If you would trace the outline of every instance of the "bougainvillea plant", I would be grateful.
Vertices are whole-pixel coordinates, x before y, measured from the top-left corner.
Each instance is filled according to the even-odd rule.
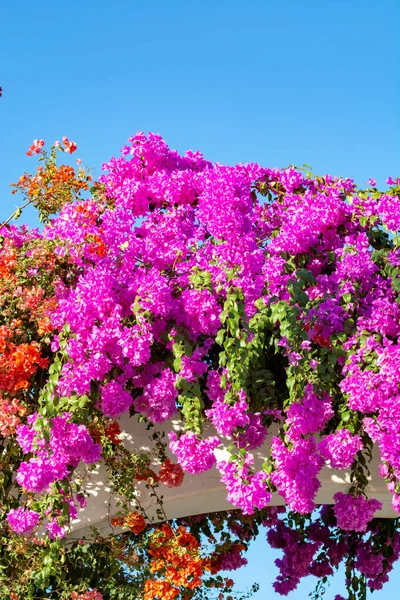
[[[400,552],[399,520],[374,517],[382,503],[366,494],[373,445],[380,451],[380,473],[393,497],[393,509],[400,513],[400,236],[400,180],[389,178],[386,192],[379,192],[372,178],[362,191],[350,179],[314,175],[306,169],[268,169],[255,164],[225,166],[207,161],[199,152],[173,152],[158,135],[137,133],[122,150],[122,154],[103,165],[104,173],[96,182],[83,166],[58,165],[58,157],[75,152],[77,145],[65,138],[45,152],[43,140],[35,140],[26,154],[40,158],[36,175],[24,174],[12,189],[25,198],[20,208],[0,226],[0,597],[13,600],[25,598],[118,599],[231,598],[233,581],[223,574],[246,563],[243,553],[264,525],[270,546],[284,550],[274,590],[286,596],[307,574],[318,577],[315,599],[323,594],[330,575],[344,562],[348,600],[364,599],[368,589],[381,589]],[[234,511],[169,521],[163,508],[162,488],[181,486],[185,474],[198,475],[216,467]],[[122,499],[121,510],[111,518],[112,536],[95,531],[75,540],[70,525],[85,509],[87,490],[77,472],[85,464],[89,470],[100,462],[108,469],[108,486]],[[324,464],[351,474],[349,493],[336,492],[333,506],[317,506],[315,500]],[[157,450],[156,455],[126,448],[118,420],[126,413],[148,430]],[[41,230],[10,224],[27,204],[34,205],[43,224]],[[157,519],[148,519],[137,492],[141,480],[159,504]],[[253,455],[267,444],[270,449],[260,469]],[[274,491],[282,497],[287,508],[269,506]],[[217,461],[217,448],[229,446],[230,459]],[[156,432],[158,426],[169,432],[167,441]],[[171,420],[182,423],[180,432],[172,427]]]

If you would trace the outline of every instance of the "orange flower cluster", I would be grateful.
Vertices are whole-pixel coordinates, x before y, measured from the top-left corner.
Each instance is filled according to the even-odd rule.
[[[172,600],[179,595],[179,589],[173,585],[169,581],[165,580],[147,580],[145,583],[145,588],[144,600],[149,600],[155,598],[166,600]]]
[[[53,330],[49,317],[49,311],[57,305],[53,294],[52,281],[55,277],[55,257],[51,247],[44,244],[39,245],[34,237],[27,240],[24,245],[18,245],[12,237],[4,236],[0,248],[0,301],[2,322],[8,324],[0,326],[0,388],[7,398],[2,400],[0,408],[0,431],[2,435],[9,435],[13,433],[25,411],[19,391],[28,389],[32,382],[32,378],[39,368],[48,368],[48,360],[42,356],[42,345],[49,342],[47,337]],[[14,395],[18,397],[18,402],[13,400]]]
[[[0,326],[0,389],[6,392],[14,393],[21,389],[27,389],[30,384],[29,380],[39,367],[43,368],[47,368],[48,364],[48,359],[41,357],[41,345],[34,341],[29,344],[25,343],[17,345],[10,341],[13,332],[5,326]]]
[[[110,522],[113,527],[128,527],[131,531],[137,535],[143,532],[146,527],[146,522],[142,514],[141,514],[136,511],[129,513],[124,517],[120,517],[112,518]]]
[[[21,417],[26,414],[26,410],[15,397],[11,400],[4,398],[0,395],[0,435],[7,436],[15,433],[15,428],[21,421]]]
[[[97,254],[98,256],[103,257],[106,255],[106,247],[100,236],[92,234],[93,235],[90,235],[86,236],[86,240],[90,243],[89,251],[93,254]]]
[[[130,530],[137,535],[144,531],[146,527],[146,523],[143,515],[137,512],[132,512],[134,513],[129,513],[125,519],[125,526],[129,527]]]
[[[113,517],[115,518],[111,518],[110,522],[112,527],[123,527],[124,525],[124,517]]]
[[[92,180],[91,176],[79,170],[77,174],[72,166],[64,165],[58,166],[53,162],[47,162],[45,170],[40,165],[35,176],[25,173],[16,183],[10,184],[13,188],[12,193],[20,192],[33,202],[40,210],[48,215],[57,213],[65,204],[79,199],[81,191],[88,190]]]
[[[55,270],[55,255],[51,248],[44,245],[38,245],[34,239],[27,247],[16,248],[11,238],[5,238],[0,248],[0,301],[2,316],[9,319],[14,315],[18,315],[20,323],[28,321],[36,323],[38,336],[42,337],[53,331],[48,315],[50,310],[55,308],[56,302],[55,296],[47,297],[50,290],[46,291],[41,285],[48,285]],[[11,329],[17,333],[13,324]],[[26,282],[29,277],[29,286]]]
[[[184,527],[180,525],[175,532],[169,524],[165,523],[154,532],[147,552],[153,557],[150,564],[150,570],[159,578],[145,581],[145,589],[144,600],[162,599],[166,598],[172,600],[185,590],[188,592],[200,586],[202,577],[205,570],[209,570],[209,559],[201,557],[199,551],[200,542]]]
[[[49,316],[50,311],[55,309],[57,302],[55,298],[44,298],[45,292],[40,286],[34,286],[30,288],[16,288],[15,293],[18,294],[18,305],[20,310],[27,311],[29,315],[29,321],[36,322],[38,337],[42,337],[52,332],[53,330]]]
[[[98,212],[99,206],[92,200],[86,200],[86,201],[75,204],[73,217],[80,229],[86,229],[96,223],[98,216]]]
[[[47,312],[56,302],[54,298],[46,298],[47,292],[36,282],[43,279],[42,273],[45,273],[44,279],[51,277],[50,273],[54,272],[54,258],[50,250],[35,246],[35,240],[26,246],[16,247],[14,239],[5,235],[0,246],[0,301],[2,322],[8,324],[0,326],[0,388],[3,393],[0,397],[0,437],[14,434],[17,426],[27,411],[22,399],[28,396],[20,392],[28,389],[32,383],[32,378],[39,368],[48,368],[48,359],[42,356],[42,338],[53,330]],[[36,265],[30,280],[32,265]],[[29,284],[25,284],[28,278]]]
[[[17,254],[12,242],[10,239],[6,238],[3,242],[0,255],[0,281],[8,278],[13,274],[17,261]]]
[[[75,204],[73,214],[72,212],[72,217],[76,223],[77,227],[84,230],[89,228],[96,224],[96,222],[102,210],[102,206],[98,203],[91,200],[87,200]],[[89,253],[96,254],[101,257],[105,256],[107,249],[100,235],[91,233],[86,235],[85,239],[89,244]],[[101,227],[97,230],[102,234],[102,229]]]

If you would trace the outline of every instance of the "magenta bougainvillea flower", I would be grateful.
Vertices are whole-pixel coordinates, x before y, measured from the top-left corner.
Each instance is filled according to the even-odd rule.
[[[338,526],[345,531],[366,531],[369,522],[377,510],[382,508],[382,503],[377,500],[373,499],[368,500],[361,496],[356,497],[338,492],[334,495],[335,503],[334,510]]]
[[[374,550],[369,560],[368,534],[374,535],[374,515],[382,504],[368,494],[368,466],[374,444],[381,456],[380,472],[393,496],[392,508],[400,511],[400,301],[400,179],[388,178],[388,189],[378,192],[374,178],[363,191],[349,178],[315,176],[293,167],[278,170],[251,163],[228,166],[208,161],[197,151],[182,155],[170,149],[159,135],[138,133],[130,138],[120,154],[103,165],[103,174],[95,184],[82,168],[56,167],[56,153],[73,154],[77,145],[64,136],[46,156],[43,139],[35,140],[27,152],[44,160],[36,176],[24,176],[16,186],[37,209],[45,223],[42,232],[5,223],[0,229],[0,295],[4,316],[0,329],[0,435],[15,438],[18,457],[12,478],[28,500],[7,500],[6,519],[14,533],[30,535],[40,523],[51,541],[68,535],[68,521],[77,517],[85,502],[75,475],[77,468],[103,461],[107,466],[112,490],[133,500],[142,480],[154,490],[160,482],[171,488],[181,485],[185,471],[193,476],[211,470],[225,488],[228,501],[246,517],[265,510],[276,492],[295,515],[292,520],[299,528],[282,523],[272,510],[267,517],[270,543],[284,552],[275,589],[285,595],[305,576],[328,577],[348,553],[354,533],[366,534],[353,553],[354,564],[373,590],[380,588],[392,559]],[[320,471],[326,465],[352,475],[348,493],[337,492],[333,509],[323,508],[312,524],[306,521],[316,508]],[[132,450],[125,446],[118,419],[131,415],[149,434],[149,448]],[[225,551],[222,568],[235,569],[245,561],[237,548]],[[398,554],[396,537],[393,533],[393,557]],[[231,457],[217,457],[224,448]]]
[[[21,534],[30,534],[36,528],[40,521],[40,514],[35,511],[30,510],[22,507],[18,507],[20,508],[10,510],[7,516],[7,520],[9,524],[16,533]]]

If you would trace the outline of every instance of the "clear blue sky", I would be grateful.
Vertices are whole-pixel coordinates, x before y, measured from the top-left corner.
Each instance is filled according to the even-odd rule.
[[[65,135],[79,143],[78,155],[100,174],[100,164],[119,151],[127,138],[138,130],[158,132],[177,150],[201,149],[208,159],[226,163],[256,161],[271,167],[310,163],[315,172],[349,176],[361,184],[372,176],[383,186],[386,177],[400,175],[400,153],[399,0],[288,0],[284,1],[252,0],[245,2],[220,0],[186,1],[91,0],[45,1],[3,1],[0,10],[0,84],[4,92],[0,102],[0,218],[8,216],[15,204],[8,185],[25,170],[33,170],[33,160],[25,156],[26,149],[35,137],[51,142]],[[273,579],[272,553],[260,542],[252,550],[249,568],[237,577],[242,586],[256,579],[264,586],[256,598],[276,598],[266,583]],[[398,599],[396,591],[400,577],[373,598]],[[311,584],[291,596],[306,599]],[[338,590],[330,588],[326,597],[331,599]]]

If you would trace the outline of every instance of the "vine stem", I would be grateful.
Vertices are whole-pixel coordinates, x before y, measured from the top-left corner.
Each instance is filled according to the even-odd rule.
[[[16,208],[16,209],[5,221],[0,224],[0,229],[9,223],[14,217],[17,211],[21,211],[27,206],[33,202],[33,200],[31,197],[28,201],[21,206]]]

